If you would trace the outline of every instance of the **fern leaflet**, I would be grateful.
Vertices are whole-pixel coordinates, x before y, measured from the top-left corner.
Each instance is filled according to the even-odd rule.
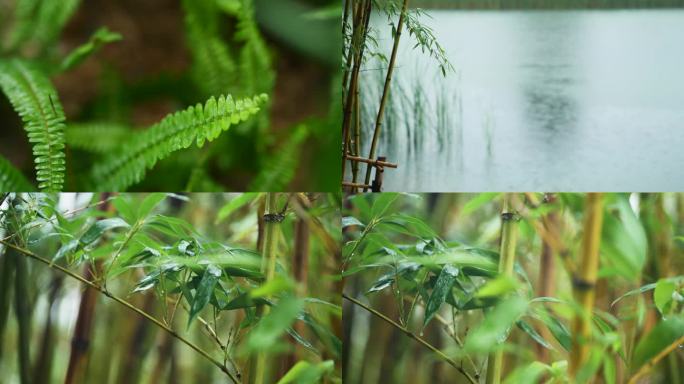
[[[64,26],[79,6],[80,0],[18,0],[15,12],[15,26],[10,41],[10,48],[14,49],[28,42],[40,44],[41,49],[47,47],[58,38]]]
[[[36,172],[36,178],[39,184],[39,189],[46,191],[60,191],[63,185],[65,168],[64,139],[65,116],[55,90],[46,75],[36,67],[33,63],[17,59],[6,61],[0,61],[0,86],[23,121],[25,130],[32,145]]]
[[[34,188],[21,172],[12,165],[8,160],[1,156],[0,157],[0,192],[20,192],[33,191]]]
[[[132,133],[128,126],[122,124],[109,122],[87,122],[89,123],[68,124],[65,133],[66,142],[69,147],[95,153],[107,153],[119,147]]]
[[[198,104],[187,109],[170,115],[148,129],[132,136],[121,145],[120,149],[110,154],[100,163],[94,166],[92,174],[93,183],[92,187],[97,190],[111,191],[122,190],[140,181],[147,170],[152,168],[158,161],[168,156],[175,151],[189,147],[193,142],[197,142],[198,147],[202,147],[206,140],[212,141],[231,126],[246,120],[259,111],[261,106],[269,99],[267,95],[263,94],[252,98],[240,99],[235,102],[231,96],[220,96],[217,101],[213,96],[204,105]]]
[[[185,12],[185,22],[188,45],[194,60],[192,71],[193,80],[205,96],[217,95],[227,93],[236,93],[236,71],[235,64],[228,47],[222,40],[219,30],[219,24],[214,0],[183,0],[183,5]]]
[[[295,176],[296,169],[299,163],[299,151],[303,143],[309,135],[309,128],[305,125],[299,125],[294,131],[287,141],[283,144],[276,154],[266,161],[266,165],[257,176],[250,184],[249,191],[281,191],[286,190],[288,185]]]

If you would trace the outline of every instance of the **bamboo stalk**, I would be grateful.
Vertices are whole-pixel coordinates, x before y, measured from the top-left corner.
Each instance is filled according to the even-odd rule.
[[[342,164],[342,179],[343,181],[346,168],[346,162],[345,157],[348,153],[348,145],[351,127],[351,118],[352,100],[358,86],[358,82],[360,70],[362,63],[365,46],[372,7],[372,0],[366,0],[365,7],[359,9],[364,11],[359,13],[357,20],[359,19],[357,30],[354,35],[359,40],[351,43],[359,48],[354,60],[349,87],[344,101],[343,122],[343,141]]]
[[[501,216],[501,234],[500,247],[499,274],[506,276],[513,276],[513,269],[515,261],[515,252],[517,237],[517,229],[515,213],[511,210],[513,194],[507,193],[503,197],[503,204]],[[489,355],[486,377],[486,384],[500,384],[503,368],[503,350],[499,348]]]
[[[53,320],[58,313],[59,307],[59,295],[63,281],[63,276],[57,275],[52,279],[48,301],[47,317],[45,321],[40,348],[33,379],[33,383],[47,383],[51,381],[51,375],[54,357],[54,344],[55,340]]]
[[[406,335],[434,353],[439,359],[447,363],[458,370],[470,383],[477,384],[477,382],[468,372],[464,370],[460,364],[420,337],[381,313],[359,301],[343,293],[342,294],[343,298],[366,310],[373,315],[381,319]]]
[[[386,78],[381,99],[378,113],[376,118],[375,127],[368,158],[373,159],[376,154],[377,144],[381,129],[387,98],[389,94],[393,71],[395,66],[398,49],[403,27],[405,16],[407,12],[409,0],[403,0],[403,6],[399,18],[394,39],[394,43],[391,55]],[[366,168],[365,184],[369,184],[371,176],[371,172],[372,168],[370,164]],[[364,192],[368,190],[365,188]]]
[[[537,293],[538,297],[550,297],[555,295],[556,269],[555,256],[553,247],[546,239],[542,239],[542,251],[540,257],[539,282]],[[542,218],[543,227],[549,232],[554,232],[558,225],[558,216],[556,212],[550,212]],[[537,344],[537,356],[540,361],[545,362],[549,362],[549,349],[541,345]],[[538,330],[545,339],[549,339],[553,336],[546,326]],[[544,202],[546,204],[555,202],[555,196],[548,195]]]
[[[4,338],[7,321],[11,304],[11,294],[13,290],[14,264],[13,260],[5,249],[3,249],[2,259],[0,262],[2,263],[2,271],[0,275],[0,356],[0,360],[2,357],[2,349],[5,343]]]
[[[309,254],[310,246],[309,247],[310,229],[306,220],[300,217],[296,221],[295,226],[294,249],[293,253],[292,266],[294,277],[298,284],[300,289],[306,292],[308,284]],[[298,355],[302,353],[302,348],[299,343],[295,343],[295,347],[288,360],[287,368],[293,367],[297,360]],[[293,327],[298,334],[302,335],[305,330],[305,324],[302,322],[296,322]]]
[[[30,345],[31,343],[31,320],[29,303],[28,270],[26,259],[22,257],[14,251],[9,251],[15,263],[15,309],[18,326],[19,335],[18,342],[18,362],[21,384],[31,384],[31,379]]]
[[[75,326],[71,341],[71,351],[67,371],[65,378],[65,384],[69,384],[78,383],[86,381],[86,374],[90,349],[91,336],[95,319],[95,309],[97,302],[97,290],[86,288],[82,294]],[[103,262],[101,259],[94,262],[94,267],[90,265],[84,266],[84,278],[89,281],[96,280],[103,270]],[[107,211],[110,205],[108,203],[102,206],[102,211]],[[108,200],[108,194],[104,193],[101,200]],[[106,279],[104,288],[106,291]]]
[[[279,223],[278,214],[276,203],[277,193],[267,193],[266,198],[264,221],[264,236],[263,251],[264,263],[262,267],[265,275],[265,283],[274,279],[277,257],[276,249],[278,232],[277,231]],[[253,384],[263,384],[267,382],[268,370],[268,356],[266,352],[261,352],[257,355],[253,373],[250,378]],[[269,313],[269,306],[260,306],[258,311],[261,317]]]
[[[37,255],[30,251],[16,246],[0,239],[0,244],[3,244],[29,257],[46,265],[50,268],[61,272],[108,297],[123,306],[143,317],[165,331],[171,336],[187,345],[217,367],[223,372],[235,383],[240,383],[229,370],[227,367],[214,358],[208,353],[161,322],[146,312],[138,308],[127,301],[115,295],[93,282],[88,280],[81,276],[57,264],[53,263],[49,260]]]
[[[572,341],[572,347],[570,353],[569,371],[570,377],[574,380],[578,372],[588,359],[590,351],[589,341],[591,340],[591,318],[595,300],[595,291],[599,261],[599,250],[603,218],[603,196],[599,193],[588,193],[586,201],[584,227],[581,252],[581,263],[573,279],[573,290],[577,303],[581,306],[580,313],[576,314],[573,324]]]
[[[143,318],[140,318],[135,325],[131,333],[126,350],[123,357],[123,362],[119,368],[118,382],[123,383],[139,383],[144,359],[151,348],[146,347],[152,333],[153,336],[155,329],[150,329],[150,323]],[[148,313],[153,310],[155,303],[155,295],[151,294],[147,294],[144,298],[142,306],[142,310]]]

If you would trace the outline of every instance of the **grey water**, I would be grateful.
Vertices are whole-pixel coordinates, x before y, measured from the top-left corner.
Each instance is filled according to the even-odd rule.
[[[378,152],[399,165],[399,169],[386,169],[384,191],[684,191],[684,10],[626,10],[621,11],[430,11],[424,22],[433,28],[456,70],[445,78],[440,75],[434,61],[412,48],[415,42],[403,34],[387,116]],[[382,63],[368,63],[363,74],[365,86],[362,90],[364,143],[369,143],[384,72],[375,70]],[[387,32],[382,32],[378,44],[389,53],[391,42]],[[386,19],[376,19],[376,29],[387,31]]]

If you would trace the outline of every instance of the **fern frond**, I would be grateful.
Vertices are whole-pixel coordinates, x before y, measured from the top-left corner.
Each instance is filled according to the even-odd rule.
[[[1,156],[0,157],[0,192],[22,192],[33,191],[34,188],[21,172],[12,165],[8,160]]]
[[[206,140],[212,141],[231,126],[246,120],[259,111],[261,106],[269,99],[267,95],[263,94],[252,98],[241,99],[234,101],[231,96],[226,97],[222,96],[217,99],[211,97],[204,105],[198,104],[187,109],[167,116],[162,121],[148,129],[132,136],[122,144],[120,149],[110,154],[100,163],[94,166],[92,174],[93,183],[92,187],[97,190],[112,191],[120,191],[140,181],[147,170],[152,168],[158,161],[168,156],[175,151],[189,147],[193,142],[197,142],[198,147],[202,147]]]
[[[10,48],[14,49],[24,43],[29,42],[34,42],[40,44],[41,48],[46,47],[58,38],[64,26],[79,6],[81,0],[18,0],[15,10],[14,30],[10,38]]]
[[[272,60],[271,55],[261,34],[254,18],[254,8],[251,0],[241,0],[241,5],[236,15],[238,18],[237,30],[235,36],[236,41],[243,44],[240,53],[240,78],[243,86],[247,93],[270,92],[273,86],[275,79],[275,73],[272,68]]]
[[[66,143],[69,147],[95,153],[107,153],[117,148],[133,133],[129,127],[123,124],[108,122],[91,122],[87,123],[68,124],[65,133]]]
[[[110,31],[107,27],[101,27],[93,34],[85,44],[83,44],[76,48],[63,59],[60,68],[61,71],[66,71],[71,69],[78,65],[90,56],[100,50],[104,45],[122,40],[122,35],[118,33]]]
[[[260,172],[254,180],[250,183],[249,190],[262,192],[273,191],[282,191],[286,190],[288,185],[294,177],[299,163],[299,154],[301,146],[309,135],[309,128],[305,125],[299,125],[285,143],[279,148],[278,152],[266,161],[266,165]]]
[[[188,45],[193,57],[193,66],[191,73],[195,83],[205,96],[209,96],[230,93],[234,94],[236,90],[236,66],[228,47],[222,39],[219,30],[219,20],[215,0],[183,0],[183,6],[185,13],[186,36],[188,41]]]
[[[64,182],[65,158],[64,149],[65,145],[64,138],[65,116],[55,90],[46,75],[32,63],[17,59],[6,61],[0,61],[0,87],[7,96],[14,109],[20,116],[24,124],[24,128],[32,145],[37,180],[39,184],[39,189],[53,192],[61,190]]]

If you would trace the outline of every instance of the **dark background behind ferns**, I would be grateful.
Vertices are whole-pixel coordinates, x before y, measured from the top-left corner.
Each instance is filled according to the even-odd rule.
[[[338,94],[335,89],[339,40],[338,24],[325,9],[337,1],[283,0],[281,5],[316,14],[308,17],[317,33],[297,31],[302,25],[286,18],[277,19],[267,10],[273,2],[256,0],[254,4],[259,28],[271,51],[276,78],[271,103],[268,131],[260,136],[227,132],[209,147],[215,147],[206,170],[212,182],[195,184],[193,190],[212,190],[281,189],[280,180],[257,187],[255,179],[273,162],[281,163],[277,157],[302,122],[307,123],[308,133],[305,140],[297,146],[293,175],[285,190],[325,190],[336,188],[339,156],[330,156],[339,146],[339,135],[329,131],[337,110],[331,96]],[[197,91],[190,74],[193,60],[188,47],[182,0],[122,0],[118,1],[84,0],[66,26],[54,50],[56,55],[64,55],[86,41],[95,30],[103,26],[122,35],[124,40],[106,46],[73,70],[52,78],[66,113],[67,123],[107,119],[119,120],[139,129],[157,122],[169,113],[206,100],[206,96]],[[133,190],[184,190],[199,157],[211,148],[198,149],[193,146],[158,163],[141,182],[133,186]],[[0,93],[0,152],[30,179],[34,176],[30,147],[17,114],[11,109],[5,96]],[[91,165],[84,161],[70,162],[74,149],[67,148],[67,191],[82,188],[69,172],[87,171]],[[0,0],[0,33],[11,27],[6,21],[15,0]],[[226,41],[232,40],[235,27],[225,16],[220,27]],[[301,50],[301,46],[313,46],[315,51]],[[306,36],[319,41],[297,41]],[[84,155],[78,152],[79,161]],[[232,132],[242,127],[232,127]]]

